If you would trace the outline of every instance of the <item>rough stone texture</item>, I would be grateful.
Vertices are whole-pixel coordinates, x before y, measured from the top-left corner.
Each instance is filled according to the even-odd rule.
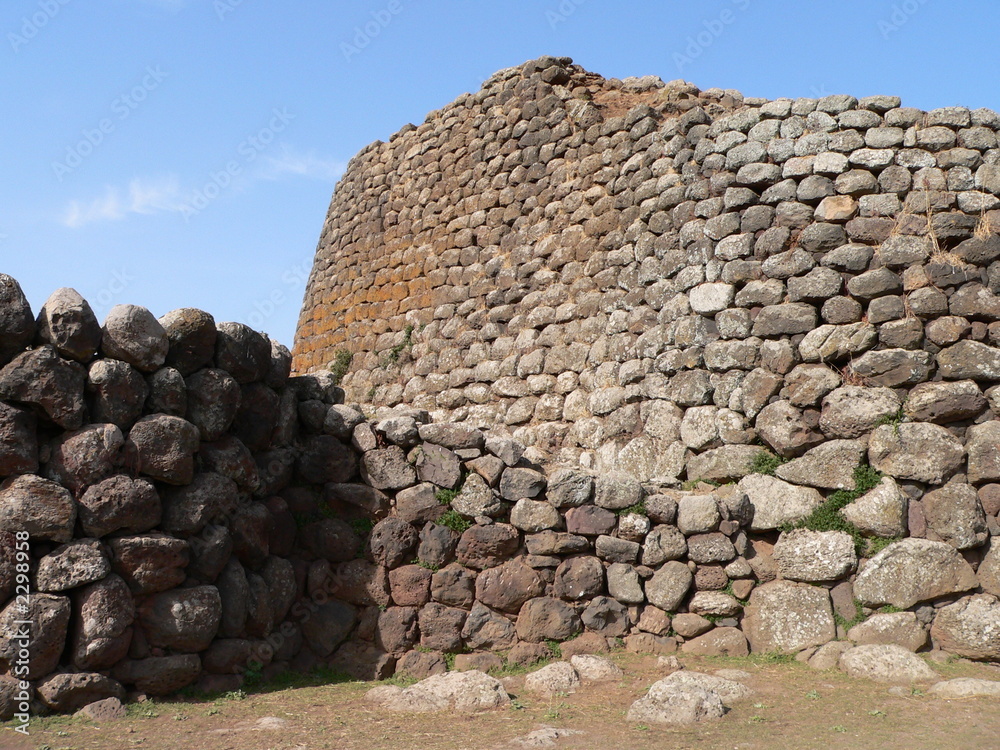
[[[35,334],[36,324],[29,304],[18,282],[7,274],[0,274],[0,366],[5,365],[24,350],[31,342]]]
[[[719,695],[697,686],[688,686],[671,683],[661,680],[650,687],[646,696],[634,702],[631,706],[626,717],[628,721],[646,723],[687,725],[706,720],[721,718],[725,712],[725,707]]]
[[[928,631],[918,620],[914,612],[900,612],[896,613],[877,613],[849,630],[847,636],[852,642],[863,645],[874,644],[895,644],[914,652],[921,650],[927,644]]]
[[[52,481],[30,474],[9,478],[0,485],[0,527],[9,532],[25,531],[34,540],[48,540],[67,543],[72,537],[77,514],[77,508],[69,491]]]
[[[510,704],[510,699],[500,681],[483,673],[476,670],[433,675],[405,689],[389,685],[376,687],[366,693],[366,700],[388,711],[409,712],[429,712],[449,710],[463,712],[472,712],[502,708]]]
[[[128,460],[134,461],[134,465],[140,473],[171,485],[183,485],[191,482],[194,474],[194,454],[199,446],[199,436],[197,428],[186,420],[166,415],[153,415],[141,418],[129,431],[124,448]]]
[[[668,612],[677,610],[690,588],[693,581],[693,576],[687,565],[676,561],[670,561],[661,566],[656,572],[646,583],[645,590],[646,596],[650,603],[659,608]]]
[[[862,533],[883,538],[896,538],[907,534],[908,514],[908,500],[892,477],[884,477],[876,487],[841,509],[841,513],[844,519],[856,526]]]
[[[110,573],[111,567],[97,540],[76,540],[58,548],[39,560],[36,575],[36,585],[40,591],[51,593],[63,591],[100,580]]]
[[[882,645],[862,645],[849,649],[840,656],[839,667],[850,676],[897,684],[926,683],[938,681],[938,675],[927,665],[925,661],[902,646],[881,644]]]
[[[1000,656],[1000,600],[990,594],[978,594],[958,601],[938,610],[931,627],[931,636],[938,647],[946,651],[973,659],[996,661]]]
[[[528,601],[522,606],[516,622],[517,636],[523,640],[536,643],[546,640],[565,640],[580,629],[580,618],[571,606],[557,599],[546,597],[539,597]]]
[[[71,611],[70,601],[67,597],[48,594],[32,594],[26,608],[15,598],[0,612],[0,663],[8,673],[15,667],[20,652],[27,640],[28,661],[25,679],[34,680],[45,676],[55,669],[65,648]]]
[[[966,452],[961,442],[946,429],[938,425],[926,423],[905,423],[897,426],[885,425],[876,428],[870,438],[868,453],[869,462],[877,470],[897,479],[917,481],[932,484],[940,484],[962,465]]]
[[[560,661],[545,666],[528,675],[525,679],[524,689],[529,692],[549,697],[559,694],[569,694],[575,692],[581,685],[580,676],[574,667],[568,662]]]
[[[753,653],[766,653],[775,651],[794,653],[808,647],[821,645],[835,638],[836,630],[829,594],[824,590],[812,586],[784,581],[774,581],[755,588],[744,611],[743,628]]]
[[[923,539],[907,538],[890,545],[862,566],[854,583],[854,594],[866,606],[878,607],[886,604],[905,609],[921,602],[969,590],[977,585],[977,578],[972,568],[950,544]]]
[[[755,531],[764,531],[776,529],[787,523],[792,523],[804,519],[824,501],[822,495],[815,489],[795,486],[774,477],[757,474],[752,474],[740,480],[738,487],[746,494],[753,509],[753,518],[750,528]]]
[[[773,551],[780,575],[788,580],[812,582],[834,581],[844,577],[854,570],[857,564],[853,538],[848,533],[835,531],[821,532],[799,529],[782,533]]]
[[[107,315],[102,329],[101,350],[109,358],[122,360],[144,372],[153,372],[164,364],[169,346],[169,340],[164,329],[152,314],[146,308],[133,305],[114,305]]]
[[[20,353],[0,370],[0,397],[15,404],[22,404],[30,407],[40,416],[53,422],[63,429],[72,430],[82,426],[85,412],[84,391],[86,376],[85,370],[80,364],[62,359],[50,345]]]
[[[187,376],[208,365],[214,357],[217,332],[215,320],[209,313],[193,308],[179,308],[168,313],[158,320],[167,335],[169,346],[166,362],[172,367],[176,368],[183,376]]]
[[[101,344],[102,331],[95,315],[89,304],[74,288],[60,288],[51,294],[39,311],[37,319],[37,336],[40,341],[52,345],[62,357],[86,363],[95,357]]]
[[[854,485],[853,470],[860,462],[865,450],[863,444],[855,440],[830,440],[809,450],[802,456],[779,466],[774,473],[777,477],[790,483],[825,489],[853,489]]]
[[[958,700],[983,697],[995,698],[1000,696],[1000,681],[996,681],[976,678],[956,678],[948,680],[943,680],[933,685],[927,690],[927,694],[933,697],[945,700]]]
[[[985,515],[976,490],[970,485],[958,482],[951,482],[943,487],[925,494],[921,501],[921,508],[928,527],[943,540],[961,550],[981,546],[988,538]]]

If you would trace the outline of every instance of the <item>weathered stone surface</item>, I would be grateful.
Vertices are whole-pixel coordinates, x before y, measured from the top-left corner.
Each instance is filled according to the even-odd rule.
[[[36,322],[38,339],[44,343],[51,344],[62,357],[85,363],[94,358],[100,346],[102,334],[101,327],[89,304],[74,288],[61,288],[53,292],[40,309]]]
[[[93,422],[111,422],[126,431],[141,414],[149,392],[146,381],[136,369],[127,363],[109,359],[101,359],[91,364],[88,370],[86,389],[90,397],[90,415]]]
[[[460,651],[462,647],[461,635],[467,615],[465,611],[435,602],[430,602],[419,610],[419,620],[420,642],[422,647],[442,651],[447,653]]]
[[[376,563],[390,569],[405,563],[413,559],[413,553],[419,541],[418,532],[412,525],[396,517],[389,517],[376,524],[369,535],[369,547]]]
[[[32,407],[37,414],[53,422],[63,429],[72,430],[82,426],[85,412],[84,392],[86,371],[80,364],[62,359],[50,345],[20,353],[0,370],[0,397],[7,401]]]
[[[158,320],[167,335],[169,346],[166,362],[185,376],[189,375],[208,365],[214,357],[217,331],[214,319],[209,313],[193,308],[179,308],[168,313]]]
[[[115,305],[108,313],[102,329],[101,350],[108,357],[124,361],[144,372],[153,372],[165,363],[169,342],[166,332],[149,310],[143,307],[132,305]]]
[[[619,680],[624,677],[624,671],[608,658],[591,654],[578,654],[570,657],[570,663],[576,671],[583,683]]]
[[[679,685],[662,680],[652,685],[646,696],[634,702],[630,707],[626,719],[632,722],[687,725],[707,720],[721,718],[725,712],[725,707],[718,694],[708,691],[701,687]]]
[[[263,335],[240,323],[230,322],[223,322],[216,325],[217,333],[215,343],[215,362],[219,368],[228,372],[241,384],[255,382],[263,379],[268,373],[271,363],[271,347],[269,342]]]
[[[945,486],[924,495],[921,501],[921,508],[929,529],[939,536],[942,540],[951,544],[958,549],[967,549],[982,545],[988,538],[985,515],[975,488],[968,484],[957,482],[950,482]]]
[[[168,489],[162,496],[162,515],[161,528],[166,531],[182,535],[198,534],[210,521],[227,517],[235,511],[238,503],[238,491],[236,483],[227,477],[211,472],[204,472],[198,474],[191,483],[185,486]]]
[[[793,485],[776,478],[759,474],[752,474],[739,481],[739,489],[745,493],[753,509],[753,519],[751,523],[751,530],[756,531],[774,530],[787,523],[794,523],[805,518],[817,507],[822,504],[823,498],[817,490]]]
[[[468,608],[475,601],[476,573],[456,563],[452,563],[433,573],[431,581],[431,596],[433,600],[451,606]]]
[[[31,342],[35,334],[36,324],[29,304],[18,282],[8,274],[0,274],[0,366],[4,365],[23,351]]]
[[[837,362],[860,355],[874,346],[878,339],[876,327],[868,322],[857,322],[841,325],[822,325],[809,331],[798,345],[799,354],[804,362]]]
[[[785,653],[794,653],[810,646],[821,645],[836,638],[836,629],[829,594],[824,590],[813,586],[785,581],[774,581],[755,588],[744,611],[743,629],[753,652],[762,653],[777,651]]]
[[[968,453],[968,477],[970,482],[976,483],[1000,479],[1000,422],[990,421],[982,424],[971,426],[967,432],[966,449]]]
[[[497,565],[512,556],[520,544],[520,535],[517,529],[507,524],[498,524],[486,526],[473,526],[463,533],[456,549],[457,558],[463,565],[480,570]]]
[[[687,473],[690,478],[717,481],[725,481],[738,480],[750,473],[750,468],[755,456],[766,453],[765,447],[753,445],[725,445],[718,448],[706,451],[690,458],[687,467]]]
[[[109,542],[113,571],[124,579],[131,590],[137,594],[147,594],[167,590],[180,584],[185,578],[184,569],[190,561],[190,547],[187,541],[170,537],[165,534],[155,533],[151,534],[113,538]]]
[[[103,552],[99,543],[95,540],[80,539],[72,541],[39,559],[35,577],[38,590],[51,593],[63,591],[100,580],[110,573],[110,564]]]
[[[995,661],[1000,657],[1000,600],[989,594],[975,594],[938,609],[931,628],[931,635],[936,645],[947,652],[973,659]]]
[[[39,683],[37,687],[38,696],[47,707],[58,712],[70,712],[78,710],[91,703],[109,698],[125,699],[125,691],[121,684],[104,675],[89,672],[63,673],[51,675]]]
[[[375,687],[366,694],[366,700],[390,711],[407,712],[432,712],[449,710],[463,712],[474,712],[502,708],[510,704],[510,698],[499,681],[481,672],[473,670],[433,675],[405,689],[389,685]]]
[[[569,662],[559,661],[545,666],[529,674],[525,679],[524,687],[526,691],[550,697],[559,694],[569,694],[575,692],[581,685],[580,676]]]
[[[452,508],[461,514],[474,517],[480,516],[497,517],[503,514],[504,506],[498,494],[494,492],[485,480],[479,474],[470,474],[466,479],[459,493],[451,502]]]
[[[476,649],[504,649],[513,645],[517,636],[514,625],[510,620],[494,612],[484,605],[478,602],[473,605],[466,619],[461,635],[462,639],[469,648]]]
[[[987,406],[987,401],[979,387],[970,379],[954,382],[922,383],[912,388],[904,405],[904,414],[912,420],[939,423],[945,423],[973,418],[982,412]]]
[[[310,607],[311,617],[301,623],[303,636],[311,649],[320,657],[330,655],[348,636],[357,622],[357,613],[353,607],[341,601],[333,600],[318,605],[314,610]]]
[[[0,478],[14,474],[33,473],[38,471],[39,465],[38,453],[37,418],[29,411],[0,401]]]
[[[199,446],[199,433],[194,425],[183,419],[166,415],[152,415],[140,419],[129,431],[124,448],[126,460],[134,461],[134,465],[139,473],[171,485],[183,485],[191,483],[194,473],[194,454]]]
[[[803,529],[797,529],[782,533],[774,547],[773,554],[782,577],[790,580],[810,582],[834,581],[844,577],[853,571],[857,564],[853,538],[845,532],[833,531],[820,532]]]
[[[570,508],[565,515],[567,529],[570,533],[591,536],[607,534],[613,531],[617,522],[615,514],[605,509],[594,506],[583,506],[576,508]]]
[[[70,600],[66,597],[48,594],[32,593],[25,608],[24,601],[11,600],[0,614],[0,662],[6,673],[11,673],[18,666],[21,650],[27,647],[27,674],[19,675],[22,679],[36,680],[52,672],[58,664],[65,648],[71,612]]]
[[[523,603],[528,600],[542,595],[545,591],[544,583],[537,573],[520,559],[516,558],[499,566],[485,570],[479,574],[476,580],[476,599],[491,608],[504,612],[517,613]]]
[[[594,503],[598,507],[611,510],[620,510],[638,504],[643,498],[645,494],[640,483],[633,479],[620,475],[605,475],[597,478],[596,482]]]
[[[551,474],[547,480],[546,500],[557,508],[570,508],[584,505],[592,498],[594,489],[594,480],[592,476],[580,471],[569,469],[559,469]]]
[[[85,587],[74,595],[74,606],[79,616],[74,620],[71,642],[73,664],[81,670],[100,670],[109,668],[126,656],[131,641],[134,612],[133,600],[127,585],[121,577],[112,574],[100,581]]]
[[[976,575],[971,567],[954,548],[946,543],[914,538],[908,538],[891,544],[862,566],[854,583],[854,594],[865,606],[878,607],[888,604],[904,610],[920,602],[969,590],[977,585]]]
[[[523,605],[519,613],[516,624],[517,636],[523,640],[536,643],[546,640],[565,640],[582,628],[580,618],[572,607],[561,600],[549,597],[540,597],[530,600]]]
[[[843,386],[830,393],[823,401],[823,409],[820,420],[820,428],[829,438],[857,438],[872,430],[884,418],[890,418],[896,414],[900,406],[900,398],[890,388],[868,388],[860,386]]]
[[[940,351],[936,356],[939,374],[947,380],[964,380],[968,379],[993,382],[1000,381],[1000,350],[977,341],[963,340]]]
[[[533,469],[521,468],[506,468],[501,475],[498,489],[502,498],[511,502],[515,502],[523,498],[534,498],[544,491],[546,483],[544,474]]]
[[[895,644],[914,652],[918,651],[926,645],[928,638],[928,631],[917,619],[916,614],[912,612],[899,612],[895,613],[876,613],[863,622],[851,628],[848,632],[848,638],[855,643],[863,645],[872,644]]]
[[[681,648],[682,653],[700,656],[717,656],[744,657],[749,655],[749,643],[740,628],[728,627],[717,627],[701,635],[685,641]]]
[[[677,515],[677,527],[683,534],[687,535],[711,532],[718,528],[721,517],[715,495],[684,495],[679,499]]]
[[[654,527],[647,536],[643,545],[641,560],[642,564],[653,567],[659,565],[668,560],[678,560],[687,553],[687,543],[683,534],[678,528],[664,524]]]
[[[358,470],[358,459],[353,450],[335,437],[327,435],[316,435],[303,441],[302,451],[296,464],[296,471],[302,481],[313,484],[344,483],[354,478]]]
[[[452,450],[469,449],[477,449],[482,450],[485,446],[485,438],[482,431],[471,426],[459,423],[435,423],[420,425],[419,430],[420,439],[426,442],[440,445]]]
[[[927,423],[904,423],[897,426],[885,425],[876,428],[870,437],[868,453],[869,462],[877,470],[897,479],[910,480],[939,485],[962,465],[965,455],[965,450],[961,442],[946,429],[938,425]]]
[[[238,412],[242,398],[242,392],[238,383],[227,371],[216,368],[205,368],[194,373],[186,378],[187,400],[187,419],[198,428],[202,440],[209,442],[217,440],[222,437],[232,424]]]
[[[221,600],[218,589],[213,586],[201,586],[193,588],[176,590],[155,595],[141,604],[137,610],[137,618],[141,623],[150,644],[183,652],[196,652],[206,650],[219,629],[221,610]]]
[[[589,599],[604,592],[604,568],[597,557],[589,556],[578,556],[569,558],[560,563],[556,570],[553,591],[554,595],[560,598],[572,600],[578,600]]]
[[[775,472],[776,476],[790,483],[826,489],[853,489],[854,483],[853,472],[860,462],[865,452],[865,447],[859,440],[830,440],[810,449],[802,456],[779,466]]]
[[[536,532],[556,528],[562,524],[562,518],[558,511],[549,503],[542,501],[535,501],[524,498],[517,501],[510,513],[510,521],[513,526],[526,532]]]
[[[982,697],[1000,697],[1000,681],[987,680],[976,678],[955,678],[948,680],[943,680],[933,685],[927,690],[927,694],[933,697],[945,700],[957,700]]]
[[[634,566],[624,563],[612,563],[607,569],[606,573],[609,593],[611,597],[620,602],[627,604],[641,604],[646,601],[639,574]]]
[[[79,430],[63,434],[50,445],[50,458],[47,468],[48,476],[78,494],[110,473],[120,461],[119,452],[124,443],[124,438],[118,427],[112,424],[97,424],[86,426]]]
[[[415,465],[419,479],[447,489],[452,489],[459,483],[461,476],[460,458],[454,452],[446,448],[429,443],[425,443],[419,449],[419,454],[416,458]]]
[[[57,483],[29,474],[9,478],[0,485],[0,528],[8,532],[26,531],[32,540],[47,540],[66,543],[71,540],[78,510],[70,493]]]
[[[908,523],[908,499],[892,477],[884,477],[876,487],[841,509],[842,516],[865,534],[885,538],[894,538],[906,535]]]
[[[590,548],[590,542],[584,537],[568,533],[545,530],[537,533],[526,535],[525,540],[527,551],[533,555],[562,555],[583,552]]]
[[[786,401],[776,401],[763,408],[757,416],[755,424],[759,436],[778,454],[785,457],[791,457],[800,455],[823,440],[822,434],[807,423],[801,411]]]
[[[852,677],[870,679],[882,682],[902,684],[935,682],[939,676],[927,665],[925,661],[902,646],[888,644],[878,645],[862,645],[848,650],[841,655],[839,662],[840,669]]]
[[[201,672],[201,662],[198,654],[182,654],[167,656],[156,656],[143,659],[123,661],[116,666],[112,673],[115,679],[128,685],[133,685],[136,690],[153,696],[166,695],[181,689],[194,682]]]
[[[628,611],[625,605],[607,596],[598,596],[591,600],[581,614],[581,620],[588,631],[595,632],[608,637],[620,637],[626,635],[630,625]]]
[[[691,587],[693,580],[693,575],[686,564],[676,561],[669,561],[662,565],[646,583],[645,588],[646,597],[651,604],[667,612],[676,611],[686,596]]]

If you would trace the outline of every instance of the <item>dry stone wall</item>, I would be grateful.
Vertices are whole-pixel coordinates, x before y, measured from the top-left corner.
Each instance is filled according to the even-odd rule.
[[[560,58],[546,58],[495,75],[482,90],[358,155],[336,192],[307,295],[294,359],[284,347],[245,327],[185,308],[157,320],[142,307],[117,306],[101,326],[78,293],[59,289],[35,316],[13,278],[0,278],[0,715],[73,710],[98,699],[183,689],[228,690],[280,672],[324,666],[364,678],[535,663],[559,640],[566,655],[623,646],[640,651],[727,654],[815,651],[817,663],[835,662],[846,640],[1000,661],[1000,420],[1000,264],[997,115],[952,108],[921,114],[890,98],[765,101],[653,79],[605,81]]]

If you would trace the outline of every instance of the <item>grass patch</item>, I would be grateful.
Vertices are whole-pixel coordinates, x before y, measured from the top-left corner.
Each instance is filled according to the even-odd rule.
[[[879,537],[874,537],[867,539],[866,556],[872,557],[878,554],[888,546],[896,542],[901,541],[902,537],[885,538]]]
[[[450,509],[444,513],[438,518],[437,523],[450,529],[460,534],[472,526],[472,522],[454,510]]]
[[[435,494],[435,499],[442,505],[450,505],[453,500],[460,494],[461,488],[456,489],[440,489]]]
[[[855,486],[854,490],[838,490],[830,494],[823,504],[818,507],[805,519],[797,523],[783,526],[782,531],[797,529],[806,529],[814,531],[839,531],[849,534],[854,541],[856,551],[860,556],[864,553],[867,543],[860,530],[845,519],[840,510],[881,483],[882,475],[870,466],[860,463],[855,469],[853,475]]]
[[[899,427],[905,418],[903,405],[901,405],[895,413],[881,416],[874,424],[875,428],[882,426],[892,426],[894,435],[899,436]]]
[[[415,329],[414,325],[410,324],[405,327],[404,332],[404,337],[402,342],[392,347],[385,356],[383,366],[386,366],[398,363],[402,353],[412,347],[413,343],[413,334]]]
[[[329,365],[329,371],[332,372],[334,384],[339,386],[343,378],[349,370],[353,359],[353,354],[347,350],[341,349],[336,352],[334,359]]]
[[[839,613],[834,612],[835,623],[846,631],[848,631],[855,626],[865,621],[867,618],[863,611],[863,605],[858,599],[854,599],[855,615],[852,619],[848,620]]]
[[[622,509],[616,510],[615,512],[619,517],[631,514],[635,514],[643,516],[647,516],[647,509],[644,501],[640,501],[640,502]]]
[[[688,479],[682,483],[681,488],[684,491],[692,491],[702,484],[708,485],[714,487],[722,486],[721,482],[715,480],[705,479]]]
[[[750,473],[762,474],[773,477],[778,467],[788,462],[789,459],[767,452],[762,452],[754,455],[749,465]]]
[[[414,559],[411,564],[419,566],[428,570],[432,572],[437,572],[440,568],[440,566],[436,565],[423,561],[419,559]]]
[[[362,537],[367,537],[373,529],[375,524],[371,519],[365,518],[357,518],[348,522],[349,525],[355,533]]]
[[[562,659],[562,650],[560,645],[557,641],[549,639],[545,641],[545,644],[555,659]]]

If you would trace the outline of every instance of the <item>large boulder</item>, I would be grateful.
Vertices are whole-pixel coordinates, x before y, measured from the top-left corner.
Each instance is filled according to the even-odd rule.
[[[861,567],[853,586],[854,594],[865,606],[876,607],[887,605],[905,609],[921,602],[966,591],[977,586],[978,581],[975,572],[954,547],[946,543],[916,538],[907,538],[889,545]]]
[[[190,483],[194,475],[194,455],[199,447],[199,431],[193,424],[181,418],[160,414],[143,417],[130,429],[125,445],[126,456],[139,473],[171,485],[184,485]]]
[[[985,515],[976,489],[967,483],[951,482],[939,489],[926,493],[921,500],[921,507],[929,529],[939,536],[942,540],[951,544],[958,549],[967,549],[981,545],[989,538]]]
[[[34,473],[38,471],[39,465],[37,426],[37,417],[31,412],[0,401],[0,478],[15,474]]]
[[[35,334],[36,324],[30,305],[19,284],[14,278],[6,274],[0,274],[0,366],[5,365],[30,345]]]
[[[242,391],[236,380],[227,371],[217,368],[206,368],[196,371],[185,379],[187,402],[186,418],[197,427],[202,440],[209,442],[220,439],[230,427],[238,412],[242,397]]]
[[[115,679],[123,683],[134,686],[136,690],[153,696],[166,695],[177,691],[193,683],[201,673],[201,660],[197,654],[180,654],[167,656],[155,656],[143,659],[122,661],[113,668],[112,675]]]
[[[90,396],[90,415],[93,422],[113,423],[123,430],[127,430],[141,415],[149,393],[149,386],[137,369],[126,363],[117,360],[101,359],[91,364],[88,370],[86,389]]]
[[[839,580],[852,572],[857,564],[857,560],[853,538],[847,533],[838,531],[811,531],[803,528],[782,533],[772,552],[782,577],[791,580],[809,582],[825,582]]]
[[[744,610],[743,629],[754,653],[782,652],[792,653],[833,640],[836,636],[836,627],[829,593],[824,589],[804,584],[779,580],[764,584],[754,589]]]
[[[37,589],[53,594],[100,580],[110,573],[110,564],[103,551],[100,543],[92,539],[78,539],[61,546],[39,560],[35,576]]]
[[[523,640],[536,643],[546,640],[566,640],[581,629],[581,621],[575,609],[563,601],[549,597],[540,597],[530,600],[523,605],[518,616],[516,624],[517,635]]]
[[[671,683],[661,680],[651,686],[646,696],[634,702],[630,707],[626,719],[631,722],[687,725],[707,720],[721,718],[725,713],[725,707],[719,695],[697,686]]]
[[[124,361],[144,372],[153,372],[164,364],[169,346],[169,342],[166,332],[149,310],[143,307],[132,305],[116,305],[108,312],[102,331],[101,350],[107,357]]]
[[[121,577],[135,594],[149,594],[173,588],[184,581],[186,568],[192,556],[189,542],[159,533],[120,537],[109,540],[112,570]]]
[[[93,424],[76,431],[65,433],[52,442],[47,470],[49,476],[78,495],[91,485],[110,475],[120,461],[120,451],[125,441],[120,429],[113,424]]]
[[[230,373],[241,385],[262,380],[268,373],[271,363],[271,348],[269,340],[244,324],[233,322],[223,322],[218,324],[215,345],[215,362],[218,367]]]
[[[217,331],[214,319],[209,313],[193,308],[179,308],[168,313],[158,320],[168,336],[169,347],[166,362],[185,376],[190,375],[211,362],[214,356]]]
[[[663,610],[668,612],[677,610],[689,591],[693,581],[693,574],[686,564],[678,561],[669,561],[661,566],[645,584],[645,591],[646,597],[651,604]]]
[[[131,626],[134,620],[134,609],[133,598],[125,581],[119,576],[112,574],[100,581],[85,587],[74,594],[74,605],[78,615],[74,621],[71,643],[73,665],[82,670],[99,670],[108,669],[127,655],[132,636]]]
[[[840,669],[852,677],[871,679],[875,681],[902,684],[936,682],[940,677],[928,666],[924,660],[902,646],[891,644],[879,644],[877,645],[862,645],[848,650],[841,655],[839,662]]]
[[[768,531],[803,520],[823,503],[823,497],[816,489],[796,486],[771,476],[759,474],[750,474],[739,481],[739,489],[745,493],[753,509],[753,517],[750,528],[754,531]]]
[[[125,691],[121,684],[104,675],[91,672],[81,672],[79,673],[61,673],[52,675],[41,681],[37,687],[38,696],[46,706],[56,712],[67,713],[75,711],[97,701],[109,698],[125,699]]]
[[[9,532],[26,531],[32,540],[44,540],[67,543],[72,537],[77,515],[77,506],[68,490],[55,482],[29,474],[9,478],[0,485],[0,528]]]
[[[0,398],[32,407],[36,413],[66,430],[74,430],[82,426],[85,412],[84,392],[86,377],[86,372],[82,365],[62,359],[53,347],[47,345],[21,353],[0,370]]]
[[[989,594],[979,594],[963,598],[938,610],[931,628],[931,635],[938,647],[945,651],[972,659],[994,661],[1000,660],[1000,600]]]
[[[1000,422],[991,421],[980,424],[970,426],[967,431],[966,449],[968,453],[968,480],[973,483],[1000,480]]]
[[[400,712],[426,712],[447,711],[472,712],[502,708],[510,704],[510,699],[501,683],[496,679],[476,670],[461,672],[451,672],[431,676],[405,689],[389,685],[375,687],[366,694],[366,700],[379,706],[385,710]]]
[[[927,629],[919,622],[915,613],[907,611],[891,613],[876,613],[863,622],[851,628],[847,633],[848,639],[855,643],[863,645],[876,644],[895,644],[914,652],[918,651],[926,645],[928,637]]]
[[[540,596],[545,592],[545,584],[536,571],[524,563],[520,557],[496,567],[487,569],[480,573],[476,580],[476,599],[491,608],[505,612],[517,613],[523,603],[530,599]]]
[[[102,333],[101,327],[92,309],[85,299],[75,289],[63,287],[54,291],[40,309],[37,319],[37,334],[40,341],[52,345],[62,357],[86,363],[95,357],[101,344]]]
[[[823,441],[823,435],[807,422],[801,410],[787,402],[779,400],[765,406],[756,417],[755,427],[761,439],[778,454],[785,457],[799,456],[807,450]]]
[[[876,487],[841,509],[841,513],[845,520],[857,527],[863,534],[885,538],[894,538],[904,536],[908,529],[908,499],[892,477],[884,477]]]
[[[13,599],[0,613],[0,666],[7,674],[21,665],[21,653],[27,650],[27,673],[19,676],[27,680],[36,680],[52,672],[58,664],[65,648],[71,611],[70,598],[48,594],[32,593],[25,608],[23,600]]]
[[[777,467],[775,474],[778,478],[793,484],[826,489],[852,489],[854,485],[853,473],[865,452],[864,445],[858,440],[830,440],[809,450],[803,455]]]
[[[180,652],[198,652],[207,649],[218,632],[221,616],[221,599],[218,589],[213,586],[199,586],[193,588],[179,589],[154,595],[142,603],[137,609],[137,617],[142,626],[150,645],[174,650]]]
[[[883,425],[875,429],[870,437],[868,455],[870,464],[877,470],[896,479],[909,480],[933,484],[940,484],[963,465],[966,452],[961,442],[945,428],[931,423],[904,423],[897,425]]]

